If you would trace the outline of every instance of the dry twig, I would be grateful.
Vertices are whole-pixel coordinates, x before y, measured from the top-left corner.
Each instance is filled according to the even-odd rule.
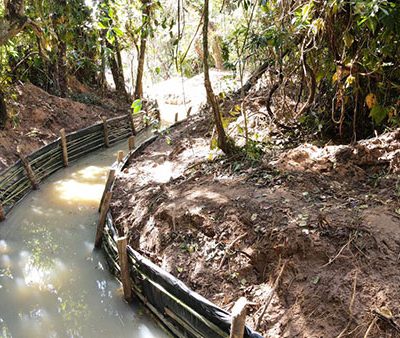
[[[257,320],[256,327],[255,325],[255,330],[258,330],[262,320],[270,304],[275,293],[277,287],[279,283],[281,277],[284,271],[286,266],[286,262],[284,262],[281,267],[280,271],[275,281],[268,297],[261,313]]]
[[[346,326],[337,337],[337,338],[341,338],[347,331],[350,326],[353,319],[353,310],[352,310],[355,299],[355,294],[356,290],[357,282],[358,271],[357,271],[354,278],[353,282],[352,291],[352,295],[350,300],[349,309],[349,313],[350,317]]]
[[[219,268],[220,269],[221,269],[225,262],[227,258],[229,250],[239,241],[248,235],[245,233],[239,236],[226,247],[224,255],[220,263]]]
[[[352,241],[356,238],[356,234],[353,234],[346,243],[333,258],[330,258],[328,262],[322,266],[322,268],[327,266],[331,264],[341,255],[345,248],[349,246]]]
[[[374,317],[367,329],[367,330],[363,338],[367,338],[374,325],[376,324],[378,318],[376,317]]]

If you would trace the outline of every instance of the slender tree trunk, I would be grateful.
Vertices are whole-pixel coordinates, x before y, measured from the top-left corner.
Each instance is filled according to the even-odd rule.
[[[204,82],[207,95],[207,99],[212,109],[216,125],[218,146],[224,153],[229,155],[234,151],[233,147],[229,142],[225,133],[218,103],[214,94],[210,79],[209,72],[209,67],[208,60],[209,56],[208,41],[208,35],[209,13],[209,0],[205,0],[204,5],[204,13],[203,36],[203,54],[204,76]]]
[[[123,72],[122,59],[120,53],[119,43],[118,42],[117,37],[115,37],[115,42],[113,46],[106,38],[106,44],[109,49],[114,52],[109,56],[109,62],[115,85],[117,92],[121,94],[127,99],[128,95],[125,85],[125,81]]]
[[[221,47],[222,39],[217,33],[215,33],[212,39],[211,45],[212,49],[212,56],[214,60],[215,64],[215,68],[219,70],[224,70],[224,64],[222,55],[222,51]]]
[[[59,93],[60,97],[66,97],[67,95],[68,90],[67,73],[67,65],[66,58],[67,50],[67,46],[66,42],[62,39],[59,41],[58,48],[58,58],[57,62],[58,62],[57,68],[58,76]]]
[[[67,77],[67,67],[66,62],[67,54],[66,31],[65,24],[68,19],[65,15],[66,12],[67,2],[66,0],[59,0],[57,5],[54,7],[55,11],[55,15],[52,24],[58,40],[56,53],[57,57],[54,67],[54,77],[56,85],[56,89],[60,97],[66,97],[68,88]]]
[[[145,59],[147,40],[148,35],[146,26],[147,26],[150,19],[150,7],[151,3],[147,0],[142,0],[142,4],[143,8],[142,13],[142,28],[140,44],[140,48],[138,62],[136,82],[135,89],[134,98],[139,99],[143,97],[143,81],[144,69]]]
[[[146,38],[141,38],[140,49],[138,61],[137,75],[136,79],[135,90],[134,96],[136,100],[143,97],[143,80],[144,68],[146,43]]]
[[[12,1],[4,0],[4,17],[0,18],[0,45],[5,44],[8,40],[16,35],[24,29],[27,23],[28,18],[24,15],[24,0],[16,0]]]
[[[106,60],[105,41],[105,37],[103,37],[103,40],[101,46],[101,65],[100,72],[98,76],[98,81],[100,89],[101,89],[104,93],[107,87],[106,78]]]
[[[0,129],[4,129],[6,125],[8,118],[7,109],[4,97],[4,95],[0,90]]]

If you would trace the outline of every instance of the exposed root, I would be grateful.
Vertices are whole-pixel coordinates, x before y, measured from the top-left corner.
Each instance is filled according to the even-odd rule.
[[[329,261],[325,264],[322,267],[322,268],[327,266],[331,264],[341,255],[345,248],[347,248],[350,244],[357,236],[356,232],[355,234],[352,235],[348,241],[339,251],[333,258],[329,259]]]
[[[346,333],[350,326],[353,319],[353,306],[355,299],[356,290],[357,282],[358,271],[357,270],[353,281],[352,294],[350,301],[349,308],[349,316],[350,314],[349,320],[346,326],[337,337],[337,338],[341,338]]]
[[[255,330],[258,330],[260,326],[262,320],[270,304],[275,293],[276,289],[279,284],[281,277],[285,269],[286,265],[287,262],[284,262],[281,267],[280,271],[274,283],[270,293],[268,297],[261,313],[257,320],[256,327],[255,325]]]

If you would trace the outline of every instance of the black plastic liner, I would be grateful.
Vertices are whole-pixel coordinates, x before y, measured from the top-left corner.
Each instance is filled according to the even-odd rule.
[[[131,264],[130,273],[133,283],[134,292],[149,308],[177,337],[208,337],[212,338],[229,337],[231,324],[231,315],[189,288],[181,281],[152,262],[128,246],[128,253]],[[113,222],[112,213],[108,212],[106,220],[106,225],[103,238],[103,247],[111,270],[114,274],[119,275],[118,256],[116,242],[118,234]],[[144,143],[132,153],[124,158],[122,165],[114,163],[113,167],[123,170],[131,159],[139,155],[155,138],[155,136]],[[244,338],[263,338],[260,334],[245,326]]]

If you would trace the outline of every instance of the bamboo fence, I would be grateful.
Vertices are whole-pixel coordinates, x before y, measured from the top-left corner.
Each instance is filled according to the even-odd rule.
[[[33,189],[51,174],[84,156],[89,153],[106,146],[109,146],[129,137],[144,129],[145,125],[143,114],[138,114],[133,117],[129,114],[123,116],[112,118],[66,135],[64,130],[60,130],[60,138],[59,138],[27,156],[19,153],[20,159],[13,165],[0,172],[0,221],[4,220],[6,216],[15,205],[20,201]]]
[[[131,292],[142,301],[156,318],[177,337],[211,338],[230,337],[261,338],[263,337],[245,325],[243,317],[239,319],[243,335],[235,335],[233,329],[237,325],[236,316],[225,311],[190,289],[182,282],[156,265],[126,244],[126,238],[119,236],[117,227],[114,223],[112,214],[109,208],[114,182],[120,171],[124,170],[129,160],[138,154],[158,136],[154,136],[135,149],[131,149],[127,156],[121,161],[115,162],[111,169],[99,208],[100,216],[96,237],[95,247],[102,247],[111,271],[120,279],[123,285],[125,298],[129,301],[131,297]],[[125,248],[121,248],[121,243],[125,243]],[[129,259],[126,265],[126,255]],[[121,266],[127,268],[121,271]]]

